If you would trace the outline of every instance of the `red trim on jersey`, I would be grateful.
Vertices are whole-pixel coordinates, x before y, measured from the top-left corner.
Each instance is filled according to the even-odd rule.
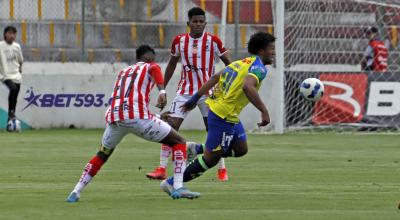
[[[111,119],[110,117],[111,122],[114,122],[115,121],[114,112],[115,104],[116,100],[115,98],[117,94],[118,90],[117,87],[119,84],[121,77],[123,73],[123,71],[120,71],[120,73],[118,75],[116,82],[114,86],[114,90],[112,98],[112,101],[109,113],[111,114]]]
[[[145,100],[146,104],[147,114],[149,117],[150,119],[151,117],[149,116],[151,116],[148,106],[148,104],[150,100],[149,98],[150,98],[151,85],[153,83],[149,82],[148,81],[146,90],[145,95]]]
[[[202,41],[201,58],[201,70],[203,77],[203,81],[205,84],[207,80],[206,67],[206,47],[208,34],[206,33],[203,37]],[[198,89],[199,89],[202,87],[200,86]]]
[[[227,51],[226,48],[223,47],[223,43],[222,42],[217,36],[213,35],[212,36],[212,41],[216,43],[218,49],[220,54],[222,55],[223,54]]]
[[[149,73],[152,77],[157,85],[164,85],[164,81],[162,73],[160,66],[154,63],[151,63],[149,69]]]
[[[179,56],[179,51],[178,51],[176,51],[176,45],[177,45],[181,44],[180,43],[180,40],[183,35],[184,34],[178,35],[174,38],[174,39],[172,43],[171,50],[171,52],[170,50],[172,56],[177,57]],[[178,50],[181,48],[178,45]]]
[[[193,46],[192,51],[192,58],[194,73],[196,74],[197,84],[197,88],[198,90],[201,86],[202,85],[197,66],[197,61],[198,45],[198,40],[196,39],[193,40],[193,45],[196,45],[195,49]],[[192,93],[190,94],[193,94],[193,90]]]
[[[135,69],[131,78],[131,82],[132,86],[131,87],[130,86],[131,90],[129,94],[128,102],[129,108],[128,115],[129,113],[129,119],[134,119],[134,107],[133,109],[134,104],[133,100],[135,87],[135,83],[137,75],[137,73],[140,67],[138,64]]]
[[[181,94],[183,95],[185,92],[186,82],[187,82],[186,78],[189,78],[189,95],[191,90],[192,92],[193,90],[193,81],[191,73],[191,70],[189,70],[187,73],[185,66],[183,66],[183,69],[185,73],[185,75],[182,87],[181,88]],[[184,56],[186,64],[190,69],[190,63],[189,64],[188,54],[189,38],[189,34],[186,34],[184,46]]]
[[[119,100],[120,98],[119,113],[119,120],[122,121],[124,120],[124,98],[126,80],[127,80],[129,73],[132,69],[130,66],[126,71],[122,81],[121,84],[120,91],[120,95]]]
[[[209,75],[209,79],[213,73],[214,57],[214,44],[213,39],[211,36],[210,53],[209,66],[208,77]]]
[[[139,117],[141,119],[145,118],[144,117],[143,104],[144,106],[143,99],[143,95],[141,91],[141,90],[146,73],[147,69],[147,64],[143,69],[141,73],[140,78],[138,84],[138,99]]]

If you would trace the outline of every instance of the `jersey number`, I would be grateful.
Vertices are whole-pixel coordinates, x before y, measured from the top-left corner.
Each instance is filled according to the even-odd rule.
[[[229,90],[232,84],[236,77],[237,77],[238,73],[231,69],[227,69],[222,75],[222,76],[224,79],[222,90],[226,93],[224,94],[228,93]]]

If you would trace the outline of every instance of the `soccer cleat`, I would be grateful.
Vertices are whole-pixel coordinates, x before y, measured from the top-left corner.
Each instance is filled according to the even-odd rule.
[[[167,173],[165,168],[163,167],[157,167],[154,171],[146,174],[146,177],[150,179],[163,180],[167,178]]]
[[[78,202],[80,198],[80,194],[76,192],[71,192],[71,194],[67,197],[66,201],[70,203]]]
[[[169,181],[167,180],[163,180],[160,185],[160,188],[169,195],[171,195],[174,190],[173,186],[167,182]]]
[[[221,169],[218,169],[218,171],[217,176],[220,181],[226,181],[228,180],[228,176],[227,169],[225,168]]]
[[[170,196],[174,199],[186,198],[189,199],[195,199],[200,197],[200,193],[196,192],[193,192],[188,189],[184,187],[181,187],[181,188],[174,190],[173,191]]]
[[[195,142],[189,142],[185,143],[187,144],[187,161],[190,162],[197,158],[196,144]]]

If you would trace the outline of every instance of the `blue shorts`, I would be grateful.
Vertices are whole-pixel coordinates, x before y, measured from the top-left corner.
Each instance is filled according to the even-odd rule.
[[[228,151],[230,146],[233,145],[239,141],[246,141],[247,139],[245,131],[243,126],[241,122],[237,123],[231,123],[226,121],[218,116],[209,109],[208,118],[208,130],[207,139],[205,144],[206,148],[209,152],[217,151],[222,149],[225,155]]]

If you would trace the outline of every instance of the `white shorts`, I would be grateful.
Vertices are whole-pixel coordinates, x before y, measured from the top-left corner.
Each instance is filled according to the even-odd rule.
[[[151,119],[135,119],[112,123],[107,125],[103,135],[102,142],[103,146],[109,149],[114,149],[120,142],[128,133],[132,133],[146,140],[154,142],[160,142],[169,134],[171,130],[171,126],[158,118],[154,117]]]
[[[181,118],[185,119],[187,116],[189,112],[182,112],[180,108],[185,102],[189,100],[192,96],[188,95],[182,95],[178,94],[174,99],[172,103],[171,104],[169,111],[171,112],[170,116],[172,117]],[[207,98],[207,96],[202,96],[199,100],[197,104],[198,107],[203,117],[208,117],[208,114],[209,108],[205,101]]]

